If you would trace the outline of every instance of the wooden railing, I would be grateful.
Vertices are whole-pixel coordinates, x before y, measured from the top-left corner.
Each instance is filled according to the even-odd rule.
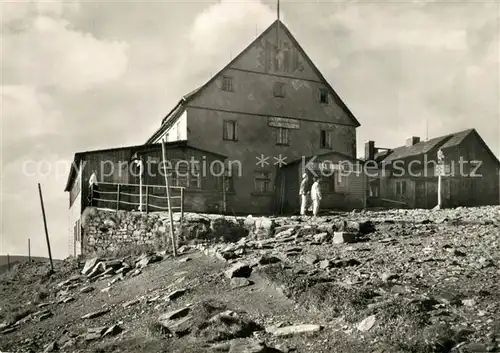
[[[153,211],[168,211],[168,203],[166,193],[166,187],[159,185],[142,185],[142,195],[140,191],[141,187],[139,184],[122,184],[99,182],[97,190],[91,191],[89,196],[90,205],[103,208],[113,208],[117,210],[139,210],[140,206],[142,211],[147,213]],[[169,186],[171,208],[172,212],[177,211],[181,213],[181,219],[183,218],[184,208],[184,191],[185,187],[177,186]],[[140,202],[142,196],[142,203]]]

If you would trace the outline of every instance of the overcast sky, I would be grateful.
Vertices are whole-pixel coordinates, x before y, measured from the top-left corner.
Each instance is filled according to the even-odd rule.
[[[2,83],[2,127],[1,254],[26,254],[29,237],[34,255],[47,256],[37,186],[38,181],[42,184],[53,253],[57,259],[68,255],[68,194],[63,192],[70,162],[75,152],[80,151],[143,143],[159,125],[162,118],[183,95],[205,82],[277,18],[275,2],[241,1],[97,1],[2,3]],[[330,83],[361,123],[357,131],[358,155],[362,155],[364,141],[373,139],[382,147],[400,146],[409,135],[425,137],[427,120],[430,137],[475,127],[496,155],[500,155],[499,135],[499,28],[500,5],[494,2],[351,1],[347,3],[328,1],[283,1],[281,3],[282,19]],[[46,161],[36,177],[34,166],[22,171],[26,161]]]

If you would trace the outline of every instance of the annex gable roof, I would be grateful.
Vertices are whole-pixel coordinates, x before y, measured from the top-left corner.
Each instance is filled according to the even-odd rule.
[[[488,152],[498,163],[498,159],[489,148],[474,128],[465,130],[437,137],[424,141],[419,142],[412,146],[403,146],[397,147],[388,151],[385,151],[375,154],[374,159],[380,161],[383,163],[390,163],[394,161],[409,158],[416,158],[435,150],[440,149],[446,149],[460,145],[469,135],[474,134],[478,137],[479,141]]]

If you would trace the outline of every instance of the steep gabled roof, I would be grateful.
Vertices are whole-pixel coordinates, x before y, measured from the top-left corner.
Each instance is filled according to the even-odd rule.
[[[375,155],[375,160],[380,160],[384,163],[390,163],[396,160],[405,159],[411,157],[418,157],[431,151],[438,149],[445,149],[456,146],[462,143],[469,135],[474,134],[478,137],[479,141],[492,157],[498,162],[498,159],[489,148],[474,128],[461,131],[437,137],[426,141],[419,142],[412,146],[403,146],[397,147],[389,151],[384,151]]]
[[[206,83],[182,97],[178,104],[172,109],[162,121],[162,125],[160,127],[146,142],[146,144],[152,143],[158,136],[163,129],[167,126],[167,122],[177,119],[178,115],[174,113],[179,110],[183,111],[188,103],[196,97],[208,86],[219,77],[221,73],[229,68],[252,48],[252,46],[263,38],[272,30],[276,27],[282,28],[286,35],[290,38],[293,43],[301,52],[304,58],[320,79],[327,87],[337,103],[344,109],[347,114],[353,121],[356,127],[360,126],[359,122],[325,78],[303,49],[289,30],[280,20],[276,20],[244,49],[219,71],[209,79]]]
[[[382,160],[385,162],[390,162],[396,160],[417,156],[428,153],[435,148],[440,145],[451,137],[453,135],[447,135],[438,137],[425,141],[419,142],[412,146],[403,146],[397,147],[391,150],[387,157]],[[374,157],[377,158],[377,155]]]

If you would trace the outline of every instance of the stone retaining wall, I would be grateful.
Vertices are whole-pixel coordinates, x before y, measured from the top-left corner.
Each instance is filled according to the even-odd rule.
[[[147,214],[138,212],[104,210],[93,208],[87,208],[82,215],[83,240],[82,253],[85,257],[115,253],[141,252],[148,250],[170,249],[170,225],[168,213],[156,212]],[[219,241],[235,241],[250,234],[251,229],[245,227],[245,218],[193,214],[187,213],[184,217],[184,221],[181,227],[179,214],[174,214],[174,228],[178,242],[178,246],[188,243]]]
[[[163,212],[145,213],[87,208],[82,215],[83,239],[82,253],[85,257],[92,256],[117,256],[148,251],[168,250],[171,246],[170,225],[168,214]],[[176,213],[174,217],[174,231],[178,247],[187,244],[229,242],[236,242],[244,237],[257,240],[265,239],[286,233],[287,225],[293,220],[298,221],[296,217],[287,218],[247,217],[241,217],[186,213],[181,225],[180,214]],[[363,233],[366,222],[347,222],[340,218],[336,219],[326,219],[314,225],[304,223],[302,227],[304,231],[326,232],[332,235],[337,230],[351,230]]]

